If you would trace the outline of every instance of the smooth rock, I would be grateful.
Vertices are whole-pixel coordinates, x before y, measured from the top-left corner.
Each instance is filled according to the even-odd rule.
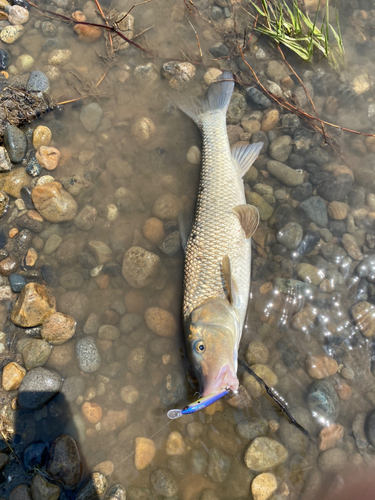
[[[302,263],[297,265],[296,269],[297,271],[298,278],[307,283],[311,283],[313,285],[317,286],[324,280],[325,274],[323,270],[311,265],[311,264]]]
[[[320,439],[319,448],[322,452],[323,451],[327,450],[336,446],[337,443],[341,440],[344,435],[344,427],[339,424],[332,424],[325,427],[320,431],[319,436]]]
[[[24,31],[24,29],[22,25],[9,25],[11,26],[7,26],[1,30],[0,35],[0,40],[5,43],[10,44],[14,43],[14,42],[20,38]]]
[[[48,77],[41,71],[37,70],[33,71],[30,75],[27,83],[26,90],[30,92],[39,92],[48,93],[50,89],[50,85]]]
[[[4,191],[0,191],[0,218],[3,216],[6,211],[9,204],[9,197]]]
[[[113,260],[113,254],[111,249],[104,242],[97,240],[91,240],[87,243],[90,249],[94,255],[98,264],[104,264]]]
[[[8,172],[12,169],[12,165],[7,151],[5,147],[1,145],[0,150],[0,172]]]
[[[341,174],[336,176],[331,177],[319,185],[318,190],[318,194],[324,199],[329,202],[336,201],[342,201],[348,195],[351,190],[353,185],[353,181],[352,177],[348,174]]]
[[[177,484],[172,475],[168,470],[163,468],[159,468],[152,472],[150,476],[150,482],[155,493],[162,496],[162,497],[171,498],[177,494],[178,490]]]
[[[33,327],[42,324],[56,309],[56,302],[49,289],[43,285],[36,283],[28,283],[21,291],[17,301],[13,308],[11,315],[11,319],[15,325],[25,327]]]
[[[180,89],[184,87],[195,77],[196,69],[194,65],[188,62],[169,61],[163,64],[161,71],[162,76],[168,81],[170,86],[175,89]]]
[[[294,187],[303,183],[303,174],[283,164],[278,161],[270,160],[272,161],[267,162],[267,171],[283,184],[287,186]]]
[[[346,466],[347,462],[347,454],[343,449],[339,448],[331,448],[321,453],[318,459],[318,465],[321,470],[326,473],[329,472],[338,472]]]
[[[76,24],[73,29],[78,35],[79,39],[83,42],[88,43],[92,43],[100,39],[102,35],[102,31],[99,27],[86,25]]]
[[[134,246],[125,252],[122,267],[122,274],[129,285],[135,288],[142,288],[151,285],[155,280],[159,273],[161,265],[160,257],[140,247]]]
[[[24,168],[16,168],[9,172],[4,174],[0,174],[0,189],[9,195],[17,198],[21,198],[21,189],[24,187],[29,185],[31,178],[26,172]]]
[[[60,296],[58,304],[59,305],[58,309],[62,312],[66,314],[71,314],[76,321],[83,321],[86,317],[89,307],[90,301],[86,294],[73,290],[65,293]]]
[[[328,219],[326,206],[323,200],[318,196],[313,196],[301,202],[299,207],[303,212],[306,217],[312,222],[319,226],[324,227],[328,224]]]
[[[96,403],[89,401],[85,401],[87,402],[84,402],[81,408],[83,414],[88,421],[93,424],[96,424],[101,420],[103,412],[101,406]]]
[[[349,207],[348,204],[342,202],[336,201],[334,201],[328,204],[328,214],[332,219],[337,220],[343,220],[347,217]]]
[[[335,374],[338,370],[338,365],[336,360],[328,356],[309,356],[306,361],[306,370],[309,375],[313,378],[318,380],[326,378]]]
[[[56,438],[51,445],[50,456],[47,471],[51,478],[66,489],[73,490],[76,488],[81,478],[82,468],[81,459],[77,443],[72,437],[66,434],[63,434]]]
[[[265,113],[262,119],[261,124],[261,130],[267,134],[269,132],[275,127],[279,120],[279,113],[277,109],[272,109],[265,112]]]
[[[57,372],[41,367],[37,367],[28,371],[23,379],[19,388],[18,401],[21,407],[27,410],[35,410],[42,407],[59,393],[63,385],[63,381],[61,377]]]
[[[269,357],[269,351],[267,347],[261,342],[257,341],[253,341],[249,343],[249,344],[245,353],[245,359],[249,365],[258,364],[267,364]]]
[[[33,499],[44,500],[58,500],[60,496],[61,491],[59,486],[55,484],[48,482],[41,474],[36,474],[33,478],[30,486],[32,497]]]
[[[150,307],[145,312],[145,321],[148,327],[157,335],[164,337],[170,337],[172,338],[176,336],[178,327],[177,328],[177,323],[173,315],[169,312],[160,308],[156,307]]]
[[[38,150],[41,146],[49,146],[52,139],[52,133],[51,131],[48,127],[40,125],[41,126],[36,127],[33,132],[33,145],[34,149]]]
[[[358,245],[356,240],[352,234],[345,233],[342,237],[342,240],[343,246],[347,252],[349,256],[353,258],[355,260],[361,260],[363,259],[363,255]]]
[[[25,135],[23,131],[13,125],[7,124],[4,131],[4,141],[10,160],[14,163],[20,163],[24,157],[26,153],[27,149],[27,140]]]
[[[223,483],[226,479],[228,475],[230,467],[230,459],[228,455],[217,447],[210,448],[208,467],[207,471],[210,478],[215,482],[219,483]]]
[[[254,500],[268,500],[277,489],[277,481],[275,475],[271,473],[262,473],[254,478],[251,484],[251,491]]]
[[[58,182],[53,181],[45,184],[33,187],[31,195],[34,205],[37,211],[41,214],[43,218],[50,222],[55,223],[63,222],[73,220],[76,215],[78,207],[76,202],[70,194],[62,188],[62,185]]]
[[[26,484],[20,484],[10,491],[9,500],[32,500],[31,493],[29,486]]]
[[[80,114],[80,120],[82,124],[87,132],[95,132],[99,126],[102,120],[103,116],[103,111],[101,107],[95,102],[84,106]]]
[[[361,301],[352,306],[351,310],[351,314],[357,326],[364,336],[369,338],[375,336],[375,306],[370,303],[365,301]]]
[[[264,110],[270,107],[271,105],[271,100],[259,90],[255,87],[250,87],[246,89],[246,96],[247,100],[250,105],[254,105],[258,107],[258,109]]]
[[[135,466],[137,470],[142,470],[146,468],[152,461],[156,453],[156,448],[154,442],[150,439],[143,437],[136,437],[135,442]]]
[[[169,434],[169,435],[167,439],[166,448],[166,454],[170,456],[177,456],[182,455],[185,453],[186,447],[182,436],[178,431],[174,431]]]
[[[70,59],[72,55],[72,51],[68,49],[56,49],[56,50],[51,51],[48,59],[48,63],[54,66],[62,66],[66,64]]]
[[[51,314],[43,324],[41,331],[41,335],[43,339],[47,341],[53,345],[60,345],[64,343],[70,339],[74,335],[76,328],[76,321],[71,316],[58,312],[54,312],[56,313]]]
[[[272,439],[265,437],[257,437],[246,450],[244,459],[245,463],[248,468],[257,472],[262,472],[268,469],[279,465],[285,462],[288,457],[288,453],[284,446]]]
[[[296,249],[299,245],[302,239],[303,235],[303,231],[302,227],[298,224],[294,222],[290,222],[283,227],[276,235],[277,241],[289,249],[292,250]]]
[[[182,202],[178,197],[171,193],[167,193],[158,197],[155,202],[152,210],[154,217],[159,219],[168,221],[171,220],[177,220],[178,215],[183,208]]]
[[[246,99],[242,94],[238,92],[233,92],[229,105],[227,113],[227,124],[235,124],[241,121],[246,109]]]
[[[274,211],[274,208],[266,202],[264,198],[258,194],[254,192],[246,192],[246,199],[247,203],[253,205],[257,208],[259,212],[260,220],[263,221],[269,220],[272,215]]]
[[[278,138],[271,142],[269,150],[269,153],[271,157],[279,162],[285,162],[288,158],[293,148],[292,139],[289,135],[285,135]]]
[[[41,145],[36,153],[35,157],[39,164],[44,168],[49,171],[55,170],[57,168],[61,155],[60,151],[56,148],[45,145]]]
[[[0,69],[3,70],[7,69],[9,65],[9,53],[4,49],[0,49]]]
[[[101,358],[96,346],[95,342],[93,337],[88,336],[81,339],[77,342],[76,349],[76,353],[78,365],[81,370],[87,373],[91,373],[96,371],[100,368],[101,362]]]
[[[120,484],[116,484],[111,487],[107,491],[103,500],[126,500],[126,492],[125,487]]]
[[[30,339],[28,343],[22,351],[22,355],[26,370],[42,366],[48,361],[51,353],[51,347],[49,343],[44,340],[38,339]]]
[[[5,365],[3,369],[2,376],[2,386],[5,391],[12,391],[18,389],[27,371],[22,366],[15,362],[12,362]]]
[[[26,23],[29,19],[29,13],[27,9],[19,5],[12,5],[7,12],[8,14],[8,20],[10,24],[15,25],[21,25]]]
[[[318,382],[314,382],[309,386],[307,394],[307,401],[311,412],[321,425],[326,425],[335,421],[339,411],[339,399],[335,390],[327,381],[319,381]]]

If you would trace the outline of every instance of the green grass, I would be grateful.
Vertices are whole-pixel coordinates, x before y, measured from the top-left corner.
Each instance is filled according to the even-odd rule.
[[[258,4],[250,0],[259,15],[258,24],[254,29],[258,32],[268,36],[277,44],[281,44],[288,48],[294,52],[305,61],[311,61],[315,52],[318,51],[322,56],[327,58],[331,66],[337,70],[343,65],[344,59],[344,52],[337,11],[336,13],[337,32],[329,22],[329,10],[328,0],[326,0],[326,13],[320,28],[317,26],[318,8],[313,20],[299,8],[297,0],[292,0],[291,8],[285,0],[277,0],[277,3],[273,4],[268,0],[261,0]],[[333,44],[330,40],[330,34],[335,39]]]

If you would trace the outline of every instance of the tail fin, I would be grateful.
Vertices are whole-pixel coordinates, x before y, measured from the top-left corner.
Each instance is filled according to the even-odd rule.
[[[233,91],[234,86],[233,75],[229,72],[223,72],[210,86],[207,93],[207,97],[204,99],[198,100],[192,103],[185,101],[176,101],[177,106],[199,126],[201,125],[203,114],[222,111],[226,115]]]

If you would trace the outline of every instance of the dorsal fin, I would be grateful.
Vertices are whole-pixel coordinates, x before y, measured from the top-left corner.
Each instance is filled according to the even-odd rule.
[[[231,151],[232,159],[233,162],[237,167],[239,174],[243,177],[250,168],[254,162],[257,158],[260,152],[263,147],[263,142],[258,142],[253,144],[244,146],[234,146]]]
[[[250,238],[254,233],[258,227],[260,218],[258,210],[254,205],[247,204],[237,206],[233,209],[238,217],[242,227],[245,232],[246,238]]]
[[[228,301],[234,306],[238,305],[238,290],[237,285],[232,275],[230,262],[229,255],[224,255],[222,262],[222,270],[227,290],[228,290]]]

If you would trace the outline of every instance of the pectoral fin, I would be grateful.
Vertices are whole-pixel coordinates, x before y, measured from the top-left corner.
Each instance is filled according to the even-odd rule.
[[[178,215],[178,220],[179,228],[181,243],[183,250],[185,251],[188,239],[192,228],[193,222],[193,215],[188,214],[184,211],[180,211]]]
[[[230,260],[228,255],[224,255],[222,262],[222,270],[227,290],[228,290],[228,300],[232,305],[236,306],[239,302],[237,285],[232,275],[231,270]]]
[[[258,227],[260,218],[259,219],[259,214],[258,210],[255,206],[248,204],[238,206],[233,209],[238,217],[242,227],[245,232],[246,238],[250,238],[254,233]]]
[[[233,162],[236,166],[242,178],[250,168],[254,162],[257,158],[260,152],[264,145],[263,142],[259,142],[250,145],[242,146],[234,146],[231,151],[232,159]]]

